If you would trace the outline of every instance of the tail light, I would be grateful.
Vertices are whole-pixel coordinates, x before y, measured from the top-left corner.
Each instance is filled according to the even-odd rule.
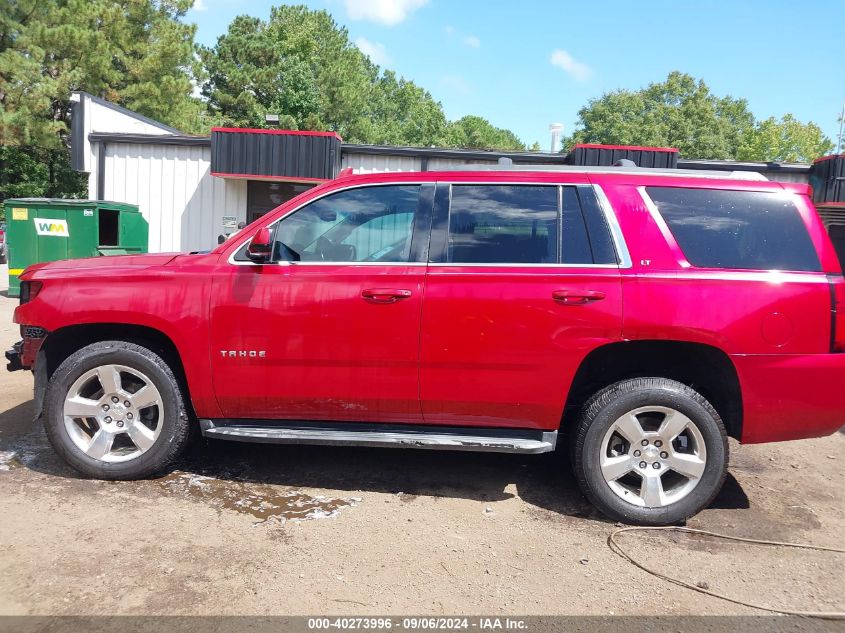
[[[20,304],[22,305],[34,299],[40,291],[42,287],[42,282],[36,281],[22,281],[20,285]]]
[[[832,308],[831,352],[845,352],[845,278],[839,275],[829,277],[830,281]]]

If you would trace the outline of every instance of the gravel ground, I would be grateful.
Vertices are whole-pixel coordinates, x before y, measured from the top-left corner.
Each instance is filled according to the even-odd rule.
[[[610,551],[605,541],[616,526],[600,517],[580,495],[563,457],[256,445],[199,441],[174,473],[154,481],[111,483],[81,478],[55,458],[40,427],[32,423],[32,378],[25,372],[1,372],[0,383],[0,614],[479,614],[755,614],[759,612],[696,593],[646,574]],[[758,446],[733,445],[728,483],[712,507],[691,520],[689,526],[743,536],[842,547],[845,518],[845,434],[820,439]],[[674,533],[623,535],[620,540],[643,562],[692,583],[745,600],[800,610],[845,610],[845,556],[744,545]],[[0,346],[7,349],[18,337],[10,316],[17,301],[0,295]]]

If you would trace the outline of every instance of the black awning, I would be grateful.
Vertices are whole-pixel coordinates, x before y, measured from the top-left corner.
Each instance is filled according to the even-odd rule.
[[[810,177],[810,183],[813,189],[813,199],[816,204],[845,203],[845,154],[822,157],[814,161]]]
[[[339,171],[341,138],[335,132],[325,132],[235,128],[213,128],[211,135],[211,173],[216,176],[238,178],[260,178],[308,182],[334,179]]]
[[[676,168],[678,161],[678,149],[674,148],[634,146],[595,144],[576,144],[569,151],[567,155],[567,162],[572,165],[581,166],[611,166],[621,159],[632,160],[638,167],[657,168]]]

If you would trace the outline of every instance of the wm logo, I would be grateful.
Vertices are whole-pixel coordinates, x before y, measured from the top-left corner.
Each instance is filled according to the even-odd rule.
[[[37,235],[42,236],[46,236],[69,237],[68,226],[66,220],[34,218],[33,220],[35,225]]]

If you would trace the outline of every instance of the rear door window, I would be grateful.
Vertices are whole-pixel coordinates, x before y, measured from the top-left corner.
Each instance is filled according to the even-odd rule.
[[[447,261],[451,263],[530,263],[541,264],[558,262],[558,229],[559,225],[558,190],[557,186],[496,185],[454,185],[452,189],[448,228]]]
[[[549,264],[562,263],[571,265],[616,264],[617,260],[605,219],[590,187],[547,185],[490,185],[451,185],[451,203],[442,216],[442,227],[448,235],[445,246],[439,245],[438,230],[434,230],[432,261],[473,264]]]
[[[764,270],[821,271],[820,261],[804,223],[789,195],[775,192],[755,192],[667,187],[647,187],[646,192],[654,203],[690,264],[697,267]]]

